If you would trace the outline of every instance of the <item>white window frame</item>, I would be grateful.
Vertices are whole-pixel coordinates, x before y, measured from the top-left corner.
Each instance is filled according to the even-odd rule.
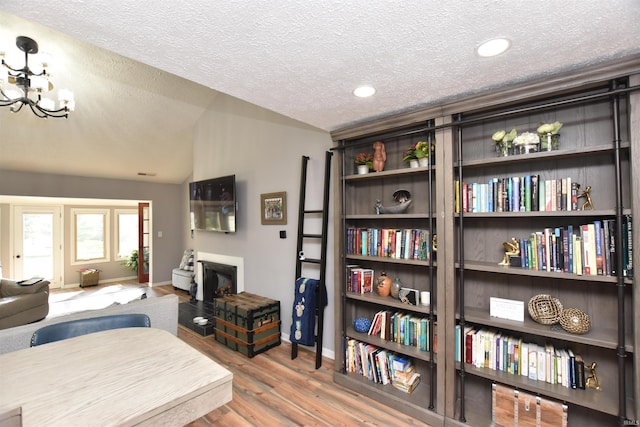
[[[127,260],[130,254],[127,254],[123,256],[119,256],[120,248],[120,214],[126,214],[135,215],[138,217],[138,209],[115,209],[114,212],[115,227],[114,234],[114,250],[113,254],[114,260]]]
[[[80,265],[104,262],[110,262],[111,258],[110,253],[111,253],[110,222],[110,209],[88,208],[71,208],[71,225],[70,229],[71,235],[71,265]],[[77,256],[76,237],[77,219],[78,214],[99,214],[104,216],[104,257],[100,258],[86,259],[78,260]]]

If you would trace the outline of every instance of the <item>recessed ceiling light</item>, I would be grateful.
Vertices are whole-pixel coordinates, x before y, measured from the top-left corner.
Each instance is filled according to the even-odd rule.
[[[485,42],[478,47],[477,50],[478,55],[484,57],[490,57],[498,55],[506,51],[510,46],[510,40],[503,38],[497,38]]]
[[[366,86],[361,86],[357,88],[353,92],[355,96],[363,98],[372,96],[377,91],[372,86],[364,85]]]

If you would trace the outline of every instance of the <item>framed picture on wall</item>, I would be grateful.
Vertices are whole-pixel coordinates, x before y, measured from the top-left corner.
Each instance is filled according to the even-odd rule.
[[[278,192],[274,193],[265,193],[260,195],[261,217],[261,225],[283,225],[287,223],[286,212],[286,192]]]

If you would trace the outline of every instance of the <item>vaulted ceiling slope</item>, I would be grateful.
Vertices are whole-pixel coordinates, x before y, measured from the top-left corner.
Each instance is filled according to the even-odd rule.
[[[77,118],[57,126],[68,133],[83,114],[94,115],[101,123],[87,121],[79,132],[88,132],[91,140],[100,140],[104,132],[111,145],[126,151],[130,138],[153,140],[161,147],[185,140],[191,124],[219,91],[330,132],[387,115],[421,108],[473,94],[630,56],[640,54],[640,2],[636,0],[564,0],[505,0],[453,1],[415,0],[400,2],[381,0],[357,1],[330,0],[321,2],[304,0],[207,2],[200,0],[141,2],[117,2],[102,0],[87,2],[27,1],[2,4],[2,27],[13,24],[9,36],[2,30],[2,45],[13,44],[13,32],[45,32],[40,44],[47,43],[73,67],[85,73],[69,82],[76,94]],[[496,58],[480,58],[474,50],[482,42],[497,36],[511,39],[511,49]],[[352,90],[363,83],[375,86],[378,92],[367,100],[353,97]],[[162,132],[155,126],[142,126],[157,113],[167,115]],[[41,29],[15,27],[15,15],[49,28]],[[0,123],[5,127],[8,115],[0,110]],[[113,130],[115,126],[127,127],[126,132]],[[77,142],[80,152],[88,147]],[[136,107],[133,117],[128,109]],[[182,132],[185,138],[174,138]]]

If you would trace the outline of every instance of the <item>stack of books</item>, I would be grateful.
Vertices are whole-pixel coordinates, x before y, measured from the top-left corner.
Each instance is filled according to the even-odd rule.
[[[416,372],[411,360],[405,356],[397,355],[392,359],[392,385],[397,389],[406,393],[412,393],[420,382],[420,374]]]

